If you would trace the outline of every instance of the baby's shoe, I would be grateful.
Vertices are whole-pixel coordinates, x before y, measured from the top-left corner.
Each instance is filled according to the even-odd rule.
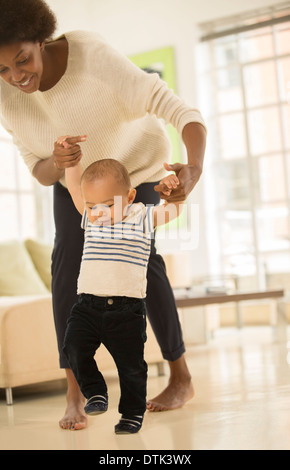
[[[108,394],[106,393],[103,395],[97,395],[93,396],[89,399],[88,400],[84,408],[85,412],[90,415],[95,415],[103,413],[107,411],[108,407]]]
[[[136,433],[141,429],[143,420],[143,416],[134,415],[131,417],[124,415],[123,414],[119,422],[115,427],[115,433],[118,434],[129,434]]]

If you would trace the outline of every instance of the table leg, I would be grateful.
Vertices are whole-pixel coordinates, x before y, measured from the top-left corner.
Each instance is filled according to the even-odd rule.
[[[243,322],[242,311],[241,304],[240,302],[236,302],[236,327],[239,329],[243,327]]]
[[[6,404],[9,405],[13,405],[13,400],[12,387],[11,389],[10,387],[5,389],[6,393]]]

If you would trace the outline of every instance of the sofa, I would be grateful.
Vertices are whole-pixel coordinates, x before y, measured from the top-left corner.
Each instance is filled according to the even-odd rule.
[[[12,388],[60,379],[65,377],[65,372],[59,368],[58,359],[58,352],[53,317],[51,293],[50,289],[51,279],[50,267],[51,261],[51,246],[35,240],[28,239],[23,242],[13,241],[0,244],[0,388],[6,389],[6,403],[9,405],[13,404]],[[145,358],[148,364],[155,364],[159,375],[163,373],[163,359],[158,345],[149,323],[147,321],[147,341],[145,347]],[[113,360],[105,348],[101,346],[96,354],[96,359],[101,370],[116,369]]]

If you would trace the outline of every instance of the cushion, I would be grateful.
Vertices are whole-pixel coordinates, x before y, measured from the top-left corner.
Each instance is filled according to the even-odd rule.
[[[3,296],[29,295],[36,294],[47,294],[48,291],[35,268],[33,263],[23,243],[13,241],[0,244],[0,295]]]
[[[27,250],[29,254],[40,277],[48,290],[51,291],[51,263],[52,245],[41,242],[35,240],[27,239],[24,243]]]

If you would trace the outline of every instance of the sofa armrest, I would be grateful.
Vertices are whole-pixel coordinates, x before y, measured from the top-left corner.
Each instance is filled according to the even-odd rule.
[[[51,294],[41,296],[29,296],[26,298],[4,298],[0,299],[0,340],[1,350],[0,373],[0,387],[12,387],[57,379],[65,376],[64,371],[59,369],[58,352],[52,310],[52,305]]]

